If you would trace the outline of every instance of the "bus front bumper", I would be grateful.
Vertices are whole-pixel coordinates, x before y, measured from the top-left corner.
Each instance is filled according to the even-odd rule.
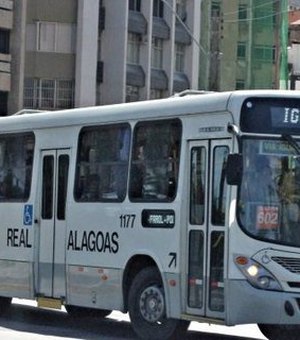
[[[225,323],[228,325],[232,325],[253,323],[268,324],[300,324],[300,294],[283,292],[262,290],[254,288],[246,280],[230,280],[228,286],[226,302],[226,319]]]

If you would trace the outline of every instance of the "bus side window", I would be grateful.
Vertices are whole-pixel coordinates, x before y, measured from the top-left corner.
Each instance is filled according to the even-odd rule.
[[[191,185],[190,194],[190,223],[194,225],[202,225],[204,222],[205,194],[206,172],[206,151],[204,147],[194,147],[191,152],[191,177],[190,187]]]
[[[227,146],[218,146],[214,148],[213,161],[214,162],[213,167],[214,171],[213,172],[213,181],[212,204],[212,212],[211,217],[213,225],[217,225],[224,226],[225,224],[225,214],[226,204],[227,184],[225,178],[227,155],[228,157],[229,150]]]
[[[119,124],[117,125],[111,125],[83,128],[80,134],[77,159],[77,166],[75,192],[75,199],[78,201],[94,202],[101,201],[114,201],[119,202],[124,200],[126,192],[128,165],[130,142],[130,128],[128,124]]]
[[[31,132],[27,134],[20,134],[4,135],[0,137],[0,201],[26,201],[29,197],[30,191],[33,159],[34,143],[34,136]]]
[[[174,199],[176,194],[178,177],[181,131],[181,124],[179,120],[170,120],[168,121],[142,122],[137,124],[135,129],[134,136],[133,149],[131,166],[129,196],[132,200],[155,201],[169,201]]]

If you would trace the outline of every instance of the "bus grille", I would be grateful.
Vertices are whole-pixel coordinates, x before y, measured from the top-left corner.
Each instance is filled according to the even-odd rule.
[[[300,274],[300,259],[298,258],[279,257],[272,257],[273,262],[274,261],[286,269],[293,273]]]

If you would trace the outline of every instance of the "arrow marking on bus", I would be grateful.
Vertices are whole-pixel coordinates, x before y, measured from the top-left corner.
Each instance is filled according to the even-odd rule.
[[[170,252],[169,255],[171,258],[171,259],[168,266],[169,268],[173,265],[175,268],[177,265],[177,254],[174,252]]]

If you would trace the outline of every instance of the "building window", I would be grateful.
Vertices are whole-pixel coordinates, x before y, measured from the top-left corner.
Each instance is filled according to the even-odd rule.
[[[56,81],[57,86],[56,87],[56,107],[59,108],[70,108],[74,107],[74,82],[70,80],[60,80]]]
[[[74,81],[70,80],[37,79],[31,78],[26,78],[24,86],[24,108],[45,109],[65,109],[74,107]]]
[[[40,102],[41,108],[44,108],[49,109],[54,107],[55,97],[55,82],[54,80],[42,79],[40,82]]]
[[[253,55],[255,60],[270,63],[274,63],[275,61],[276,54],[276,50],[275,46],[261,45],[256,45],[258,46],[254,46],[254,53]]]
[[[237,79],[236,82],[236,90],[240,90],[245,89],[245,81],[240,79]]]
[[[240,4],[238,10],[238,19],[241,20],[246,20],[247,18],[247,5],[243,4]]]
[[[270,29],[279,23],[277,23],[278,17],[277,12],[275,11],[273,2],[264,2],[264,4],[260,6],[253,6],[253,20],[255,20],[257,29],[261,30],[266,29]]]
[[[178,72],[184,72],[184,68],[185,50],[185,46],[186,45],[177,43],[176,45],[175,43],[175,71]]]
[[[244,42],[238,42],[237,51],[237,58],[240,59],[245,59],[246,57],[246,43]]]
[[[163,1],[159,0],[154,0],[153,5],[153,15],[154,17],[158,17],[163,18],[164,16],[164,5]]]
[[[186,19],[186,0],[176,0],[176,12],[179,17],[182,21],[185,21]]]
[[[215,18],[219,18],[221,13],[221,6],[219,1],[213,1],[211,5],[211,17]]]
[[[129,0],[129,10],[134,11],[140,12],[141,10],[141,0]]]
[[[38,51],[51,52],[55,52],[56,31],[56,25],[55,23],[45,22],[38,22],[37,25],[37,33],[38,37],[37,42],[38,43],[37,48]]]
[[[8,107],[8,92],[0,91],[0,116],[5,116],[7,115]]]
[[[37,51],[46,52],[69,53],[75,53],[75,25],[73,24],[62,23],[50,22],[37,22],[36,31]],[[29,28],[28,32],[31,32],[32,36],[28,37],[28,40],[34,40],[34,33]],[[29,42],[28,46],[32,46],[32,43]]]
[[[163,90],[155,89],[151,89],[150,92],[150,99],[159,99],[164,98],[164,92]]]
[[[139,87],[135,86],[127,85],[126,88],[126,102],[132,102],[139,101],[140,97],[140,91]]]
[[[10,34],[8,30],[0,29],[0,53],[7,54],[9,54],[9,48]]]
[[[128,35],[127,54],[127,63],[135,64],[139,64],[140,58],[140,49],[141,39],[141,35],[136,33],[130,33],[129,31]]]
[[[152,60],[151,64],[152,68],[162,69],[163,67],[163,39],[158,38],[154,37],[152,40]]]

